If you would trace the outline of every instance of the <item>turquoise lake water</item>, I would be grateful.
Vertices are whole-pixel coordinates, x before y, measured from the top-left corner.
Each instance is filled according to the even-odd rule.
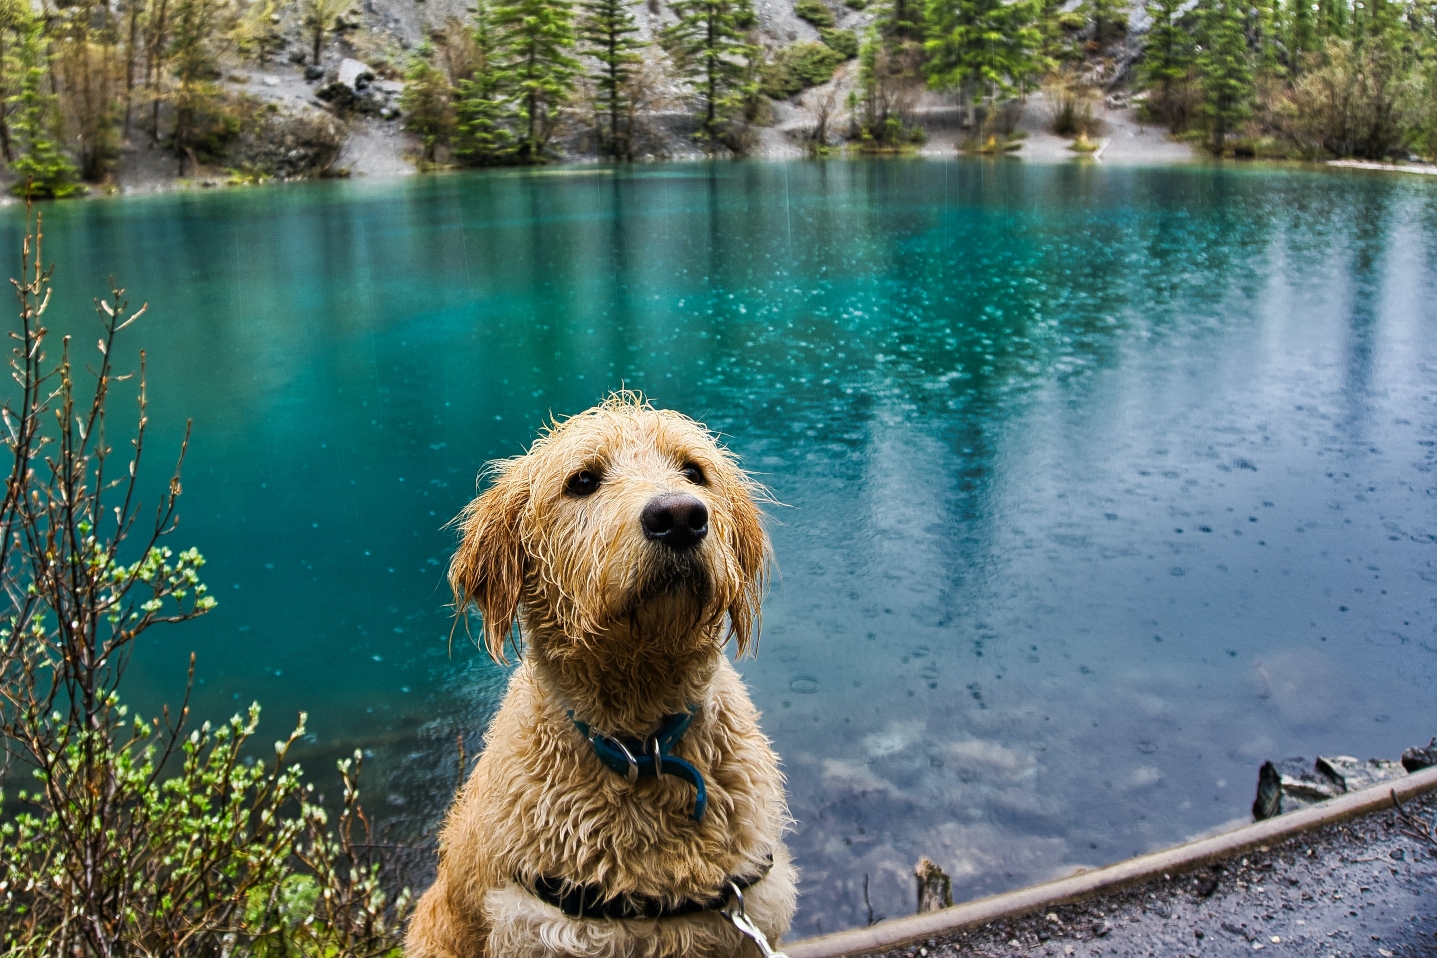
[[[148,348],[155,462],[195,420],[176,545],[200,547],[220,607],[208,618],[149,638],[132,668],[130,696],[146,707],[179,698],[188,651],[198,652],[198,712],[217,717],[258,698],[275,739],[300,708],[310,711],[309,765],[365,747],[370,810],[417,827],[440,815],[456,779],[456,735],[473,750],[506,676],[450,633],[443,573],[453,542],[443,525],[472,495],[483,462],[520,451],[549,413],[575,413],[624,384],[719,429],[785,505],[770,516],[779,569],[757,658],[741,666],[787,766],[803,892],[796,936],[863,923],[865,875],[877,916],[913,911],[912,863],[926,853],[954,876],[954,897],[966,899],[1128,856],[1246,816],[1262,760],[1322,752],[1393,757],[1437,732],[1437,185],[1423,179],[1254,167],[1156,169],[891,161],[582,169],[326,184],[48,206],[46,251],[58,266],[54,325],[87,332],[89,302],[112,273],[151,309],[129,346]],[[0,241],[15,250],[21,215],[11,208]]]

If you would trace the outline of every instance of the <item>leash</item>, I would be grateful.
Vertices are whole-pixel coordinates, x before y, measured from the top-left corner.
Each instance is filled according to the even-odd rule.
[[[667,716],[656,731],[645,739],[624,739],[595,730],[588,724],[576,718],[572,710],[567,713],[575,728],[590,744],[601,763],[615,773],[623,775],[632,786],[643,776],[658,778],[669,774],[692,784],[696,790],[693,817],[694,822],[702,822],[706,808],[706,786],[702,775],[693,765],[671,753],[690,726],[696,710],[694,706],[688,711]]]
[[[784,953],[773,951],[764,935],[746,915],[742,891],[737,883],[730,882],[732,894],[728,907],[719,912],[730,921],[739,932],[754,942],[763,958],[789,958]]]

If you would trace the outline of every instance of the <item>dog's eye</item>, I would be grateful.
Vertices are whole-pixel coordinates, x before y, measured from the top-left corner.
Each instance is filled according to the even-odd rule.
[[[574,474],[565,482],[565,491],[572,495],[582,497],[590,495],[597,491],[600,485],[601,477],[599,473],[593,470],[585,469]]]
[[[690,462],[685,464],[681,467],[680,471],[686,480],[696,485],[704,485],[706,481],[706,477],[701,467],[694,463]]]

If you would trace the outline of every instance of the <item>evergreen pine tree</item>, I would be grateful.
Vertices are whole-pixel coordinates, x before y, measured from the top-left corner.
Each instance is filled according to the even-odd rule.
[[[75,181],[76,169],[59,149],[54,134],[58,99],[46,91],[50,65],[49,46],[41,19],[33,18],[24,28],[16,54],[17,90],[9,99],[12,121],[11,135],[18,154],[11,166],[19,178],[11,191],[17,195],[41,198],[69,196],[81,190]]]
[[[0,0],[0,152],[6,162],[13,161],[14,155],[11,140],[9,118],[9,105],[12,91],[16,89],[16,82],[11,70],[16,58],[12,52],[13,47],[20,41],[29,25],[30,17],[29,3],[24,0]]]
[[[1287,49],[1285,38],[1288,32],[1285,28],[1285,14],[1280,0],[1254,0],[1250,44],[1255,50],[1257,75],[1267,78],[1280,78],[1286,73]]]
[[[121,108],[119,103],[118,76],[111,54],[117,21],[109,3],[98,0],[73,0],[58,6],[56,15],[46,17],[47,36],[51,39],[52,85],[59,96],[60,110],[65,119],[66,147],[76,162],[83,179],[94,181],[102,180],[119,157]]]
[[[874,22],[881,35],[891,40],[901,40],[922,41],[924,33],[924,7],[923,0],[890,0],[878,8]]]
[[[282,47],[284,42],[281,20],[281,0],[250,0],[249,5],[237,22],[234,39],[241,52],[253,56],[259,66],[263,67],[270,56]]]
[[[717,139],[726,121],[740,104],[753,77],[753,65],[759,50],[749,43],[746,32],[754,18],[749,0],[674,0],[670,7],[680,19],[662,32],[662,41],[683,78],[702,98],[704,114],[699,136],[707,140]]]
[[[1121,31],[1126,30],[1127,22],[1126,12],[1127,4],[1124,0],[1084,0],[1081,9],[1088,20],[1093,26],[1093,39],[1100,51]]]
[[[493,25],[501,38],[499,45],[506,57],[500,77],[512,92],[519,109],[518,121],[522,134],[516,151],[520,159],[530,162],[542,161],[558,109],[572,91],[579,68],[579,62],[568,54],[575,44],[574,20],[571,0],[512,0],[493,9]]]
[[[319,66],[322,57],[324,36],[326,32],[332,32],[337,28],[339,19],[350,9],[351,0],[303,0],[301,11],[301,19],[304,30],[310,35],[312,46],[312,65]]]
[[[633,37],[639,30],[626,0],[585,0],[580,28],[583,50],[597,61],[598,69],[590,75],[597,85],[596,108],[600,115],[607,115],[607,130],[600,129],[600,153],[617,158],[626,158],[632,155],[632,130],[621,128],[621,116],[625,115],[629,92],[629,84],[634,67],[642,61],[637,52],[645,43]]]
[[[875,7],[875,15],[859,52],[859,86],[865,106],[863,118],[859,125],[864,137],[896,148],[910,129],[895,108],[922,79],[923,47],[925,17],[924,0],[886,0]]]
[[[1405,26],[1403,16],[1406,5],[1400,0],[1363,0],[1368,12],[1366,26],[1369,36],[1379,38],[1385,43],[1403,45],[1408,38],[1403,35]]]
[[[849,107],[861,137],[871,140],[880,121],[879,113],[881,104],[878,67],[881,40],[876,26],[870,26],[860,47],[858,58],[858,75],[856,87],[849,93]]]
[[[1189,86],[1196,53],[1190,32],[1183,21],[1184,0],[1148,0],[1146,9],[1150,22],[1144,54],[1139,73],[1141,85],[1149,91],[1148,108],[1152,114],[1166,121],[1175,133],[1183,129],[1189,120]]]
[[[514,120],[514,110],[501,73],[498,42],[487,3],[479,0],[474,11],[474,66],[471,74],[457,83],[456,108],[456,126],[453,153],[462,163],[479,166],[501,163],[513,155],[514,137],[509,125]]]
[[[1319,7],[1319,35],[1323,38],[1343,38],[1347,36],[1348,14],[1348,0],[1320,0]]]
[[[178,175],[184,175],[187,159],[198,160],[201,153],[213,152],[218,145],[217,140],[227,134],[226,121],[216,108],[221,95],[217,81],[220,75],[219,57],[214,42],[228,8],[224,0],[173,0],[173,17],[169,54],[175,84],[169,96],[175,111],[172,145],[178,164]]]
[[[447,75],[433,63],[434,47],[426,42],[416,53],[405,75],[406,84],[401,99],[401,109],[404,115],[404,128],[420,136],[423,147],[423,161],[428,164],[436,163],[438,145],[447,141],[454,126],[454,112],[452,102],[452,90]]]
[[[1202,43],[1197,62],[1203,96],[1203,109],[1211,123],[1213,152],[1220,155],[1223,151],[1227,134],[1234,125],[1248,116],[1254,89],[1253,72],[1246,30],[1245,9],[1241,0],[1200,0],[1199,8]]]
[[[1180,21],[1184,0],[1148,0],[1146,11],[1150,21],[1140,74],[1142,84],[1147,89],[1170,93],[1174,86],[1186,79],[1192,63],[1194,51],[1189,36]]]
[[[1313,0],[1292,0],[1293,6],[1290,17],[1291,38],[1289,42],[1289,66],[1291,75],[1296,76],[1302,69],[1304,57],[1316,48],[1316,31],[1314,21]]]
[[[1043,67],[1038,51],[1042,42],[1041,30],[1035,25],[1035,0],[930,0],[925,14],[927,37],[924,47],[927,57],[924,67],[930,87],[958,92],[975,105],[986,97],[996,101],[1026,88],[1027,81]]]
[[[1039,50],[1042,57],[1055,65],[1074,60],[1081,60],[1086,53],[1080,51],[1075,41],[1072,16],[1063,12],[1064,0],[1039,0],[1037,21],[1043,37]]]

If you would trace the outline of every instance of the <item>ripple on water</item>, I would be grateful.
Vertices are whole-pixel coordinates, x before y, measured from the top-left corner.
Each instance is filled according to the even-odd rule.
[[[194,418],[180,545],[199,547],[216,582],[241,582],[212,615],[136,653],[134,701],[152,712],[170,700],[177,657],[199,652],[195,710],[214,719],[255,698],[271,717],[308,710],[319,741],[373,745],[372,786],[408,797],[404,813],[428,827],[452,797],[457,736],[471,754],[503,692],[505,674],[451,630],[441,570],[455,543],[443,524],[466,504],[482,463],[522,450],[548,416],[578,412],[623,383],[709,422],[786,505],[767,509],[780,575],[764,607],[766,643],[740,666],[786,766],[804,894],[794,936],[866,922],[869,904],[893,918],[912,910],[912,863],[926,853],[955,876],[954,897],[972,898],[1187,837],[1245,813],[1257,764],[1308,747],[1386,756],[1429,738],[1427,702],[1437,678],[1428,553],[1436,349],[1430,305],[1437,278],[1437,207],[1429,184],[1249,169],[1164,170],[857,162],[666,167],[578,176],[479,175],[54,208],[45,252],[57,263],[56,331],[88,330],[94,279],[113,274],[152,306],[132,345],[150,347],[151,418],[175,445]],[[16,249],[23,211],[12,208],[0,249]]]

